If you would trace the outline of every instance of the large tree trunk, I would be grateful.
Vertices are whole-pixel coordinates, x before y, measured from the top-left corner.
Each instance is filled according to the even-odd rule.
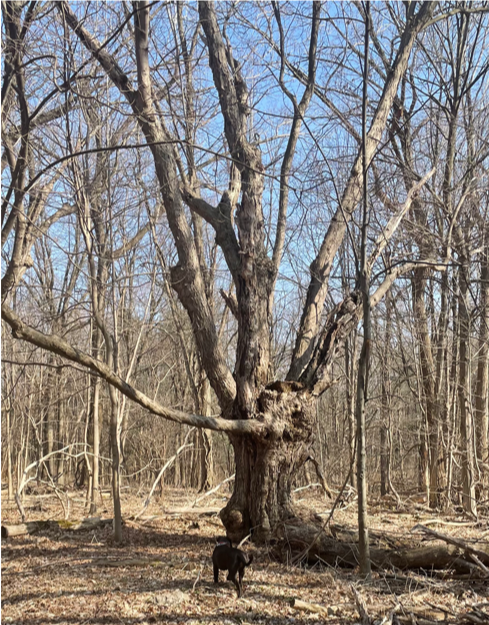
[[[221,518],[231,539],[237,542],[252,531],[254,539],[261,541],[269,540],[278,523],[294,515],[291,499],[291,489],[296,475],[309,456],[312,441],[316,400],[305,390],[294,390],[295,383],[276,382],[262,392],[257,402],[260,412],[255,417],[273,421],[275,427],[273,434],[265,437],[255,436],[230,436],[235,453],[236,465],[235,490],[227,505],[221,512]]]
[[[10,400],[6,401],[8,402],[4,402],[4,406],[6,417],[7,439],[7,469],[8,491],[8,497],[7,501],[12,501],[14,493],[13,485],[12,468],[12,440],[11,423],[10,421],[12,409]]]
[[[90,493],[89,492],[90,502],[90,514],[95,514],[97,510],[97,498],[99,491],[100,440],[100,399],[101,381],[98,376],[91,376],[91,383],[92,387],[91,406],[90,440],[93,452],[92,465],[93,468]],[[102,333],[99,327],[95,325],[92,331],[92,348],[94,357],[99,358],[102,345]]]
[[[49,365],[46,374],[46,379],[44,382],[44,400],[45,412],[42,430],[42,446],[41,455],[49,456],[49,460],[43,468],[48,474],[45,478],[54,480],[56,463],[53,455],[51,455],[54,448],[54,435],[55,427],[53,410],[54,412],[53,390],[56,384],[56,380],[54,367],[55,363],[55,358],[54,354],[50,354],[48,359]]]
[[[390,382],[391,368],[390,358],[391,348],[392,305],[390,295],[386,295],[386,321],[383,352],[381,362],[381,412],[380,435],[380,475],[381,481],[380,488],[381,496],[385,495],[389,492],[390,484],[389,474],[390,466],[390,451],[391,447],[389,443],[390,439],[391,401],[391,386]]]
[[[114,387],[109,386],[110,403],[111,407],[110,426],[110,442],[112,466],[112,488],[114,515],[114,537],[116,542],[121,542],[122,538],[122,519],[121,496],[120,470],[121,464],[120,441],[120,427],[119,404],[117,391]]]
[[[357,333],[355,329],[347,340],[345,346],[345,360],[346,382],[346,399],[348,426],[348,430],[349,474],[350,472],[349,482],[354,488],[356,484],[355,473],[353,469],[355,453],[355,428],[354,411],[356,390],[355,389],[356,370],[357,364]]]

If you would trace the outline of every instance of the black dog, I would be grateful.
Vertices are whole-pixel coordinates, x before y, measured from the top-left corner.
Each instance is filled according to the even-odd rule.
[[[242,591],[242,582],[245,567],[251,564],[253,559],[252,555],[249,556],[239,549],[232,547],[231,541],[226,537],[221,537],[217,539],[217,544],[212,555],[214,574],[214,582],[218,584],[219,578],[219,570],[228,570],[227,580],[232,581],[236,587],[238,599],[241,595]],[[238,573],[238,580],[235,578]]]

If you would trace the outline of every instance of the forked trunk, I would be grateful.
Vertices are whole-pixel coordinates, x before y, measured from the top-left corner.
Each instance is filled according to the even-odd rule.
[[[273,423],[273,433],[262,436],[230,436],[235,453],[236,463],[236,472],[234,493],[226,506],[220,513],[230,539],[237,542],[251,532],[255,541],[262,542],[269,540],[278,524],[294,516],[294,512],[291,500],[291,491],[294,479],[308,457],[313,438],[314,406],[316,401],[306,390],[294,390],[295,383],[275,383],[270,387],[276,387],[281,390],[266,389],[260,394],[257,404],[257,419]]]

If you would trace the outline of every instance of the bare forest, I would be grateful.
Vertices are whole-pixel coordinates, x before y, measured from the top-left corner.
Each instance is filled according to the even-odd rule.
[[[212,536],[225,535],[253,552],[255,573],[245,572],[245,584],[264,573],[259,566],[286,567],[290,586],[314,567],[313,585],[336,584],[337,598],[328,600],[313,593],[275,622],[354,622],[345,612],[327,611],[328,602],[340,603],[339,583],[331,570],[372,584],[381,571],[405,571],[397,580],[416,579],[432,591],[434,579],[472,580],[473,600],[462,615],[449,598],[461,588],[446,590],[444,622],[487,623],[489,599],[477,584],[489,576],[489,8],[486,2],[2,1],[2,403],[1,404],[2,540],[7,575],[23,575],[22,550],[72,529],[74,536],[97,536],[112,556],[137,557],[135,568],[170,560],[185,543],[198,560],[212,552]],[[436,615],[365,603],[352,585],[346,591],[365,625],[378,617],[423,625],[440,620]],[[32,616],[31,621],[11,612],[7,623],[145,623],[140,603],[133,614],[67,619]],[[198,596],[200,572],[179,580],[187,598]],[[184,622],[182,614],[168,618],[166,598],[147,622]],[[248,615],[228,622],[261,622],[257,595]],[[140,560],[144,545],[151,548],[153,560]],[[123,586],[111,569],[111,586]],[[438,571],[430,581],[420,571]]]

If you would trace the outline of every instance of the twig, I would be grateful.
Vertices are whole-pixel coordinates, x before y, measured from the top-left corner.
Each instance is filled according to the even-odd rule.
[[[472,560],[476,563],[478,567],[482,569],[488,576],[489,574],[489,568],[482,563],[478,557],[474,553],[470,553],[469,555]]]
[[[240,542],[237,547],[240,548],[241,548],[246,541],[250,538],[252,534],[250,532],[248,535],[243,538]]]
[[[191,506],[191,507],[195,507],[198,502],[205,498],[209,496],[218,490],[225,484],[235,478],[235,474],[233,474],[233,475],[227,478],[222,482],[218,485],[205,493],[201,496],[195,499]]]
[[[370,625],[371,621],[367,611],[365,602],[353,585],[350,585],[351,589],[353,593],[358,611],[361,619],[362,625]]]
[[[318,482],[317,483],[313,483],[297,488],[292,491],[294,493],[300,492],[300,491],[315,487],[320,486],[321,486]]]
[[[193,584],[192,590],[195,590],[195,588],[201,576],[203,569],[203,565],[202,565],[195,580]]]
[[[438,518],[428,519],[423,521],[424,526],[436,524],[448,526],[465,527],[476,526],[478,523],[478,521],[460,522],[452,522],[443,520]]]
[[[145,511],[149,505],[155,489],[162,476],[167,469],[173,464],[176,459],[184,450],[188,448],[193,447],[193,443],[189,444],[185,444],[187,440],[190,435],[196,428],[192,427],[187,433],[183,442],[181,446],[177,450],[175,454],[167,461],[160,471],[154,482],[150,491],[141,509],[133,518],[134,520],[140,517]]]
[[[317,614],[321,614],[327,616],[328,612],[327,608],[318,604],[314,604],[303,601],[299,599],[294,598],[291,602],[291,607],[303,611],[312,612]]]

